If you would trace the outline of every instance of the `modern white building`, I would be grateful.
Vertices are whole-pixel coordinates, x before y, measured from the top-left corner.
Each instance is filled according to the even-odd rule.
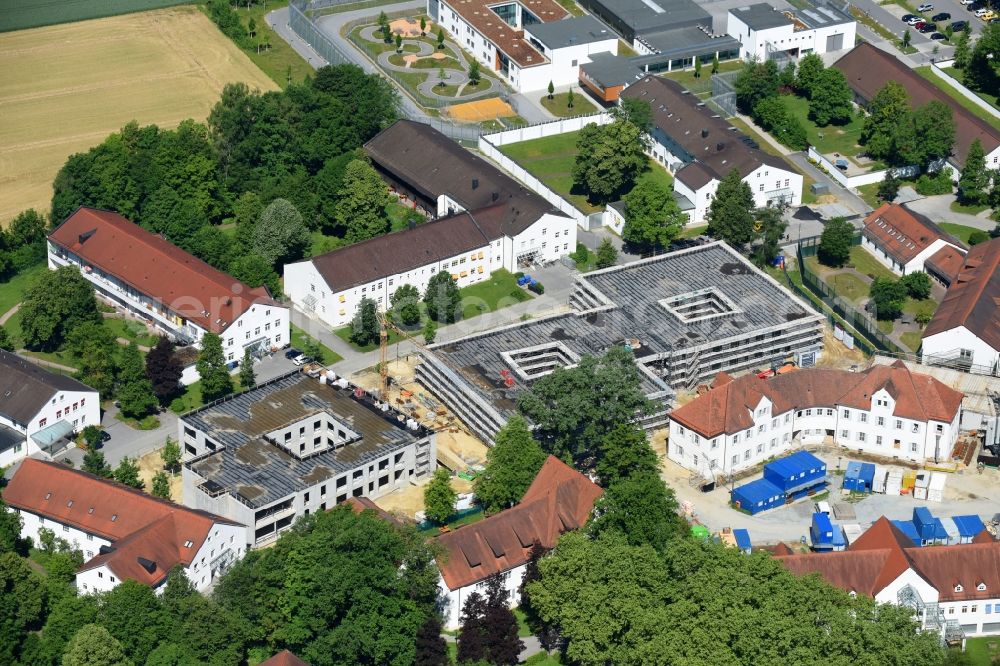
[[[171,569],[180,564],[196,589],[206,592],[220,575],[242,556],[246,549],[247,529],[244,525],[151,496],[132,488],[79,471],[62,464],[25,459],[3,492],[3,499],[22,519],[22,537],[30,537],[36,546],[40,543],[40,531],[46,528],[84,554],[85,562],[77,574],[77,587],[82,593],[107,592],[124,580],[134,580],[161,591]]]
[[[718,474],[730,475],[754,466],[802,444],[819,443],[829,436],[834,444],[855,452],[918,463],[948,461],[959,434],[963,394],[927,375],[912,373],[901,361],[889,366],[873,366],[859,373],[821,368],[805,368],[764,379],[752,374],[735,379],[721,372],[707,392],[669,414],[668,458],[710,480]]]
[[[487,578],[495,574],[503,576],[510,606],[515,608],[520,602],[520,589],[526,567],[536,544],[546,551],[553,548],[562,533],[582,527],[590,517],[594,504],[604,491],[586,477],[553,456],[549,456],[519,503],[515,506],[460,529],[442,534],[437,540],[444,554],[437,561],[440,572],[439,589],[442,600],[445,628],[452,629],[459,628],[462,608],[469,596],[475,592],[484,593]]]
[[[271,298],[265,287],[252,288],[113,212],[81,206],[48,236],[48,267],[54,270],[64,266],[76,266],[102,300],[143,320],[155,330],[181,343],[199,346],[202,337],[207,331],[220,335],[227,361],[238,364],[247,348],[256,356],[287,346],[290,341],[289,309]]]
[[[1000,239],[993,240],[974,246],[969,252],[934,316],[923,332],[921,353],[926,362],[951,365],[983,374],[1000,375]]]
[[[940,281],[946,279],[938,273],[954,271],[965,251],[960,242],[948,234],[926,217],[912,211],[901,205],[885,203],[866,217],[862,230],[862,246],[881,263],[898,275],[929,270],[924,264],[933,259],[943,267],[939,270],[933,271]],[[936,261],[947,255],[948,259]]]
[[[482,158],[474,155],[427,125],[410,121],[398,121],[365,145],[374,165],[397,195],[435,220],[284,266],[284,289],[297,309],[335,328],[352,322],[362,298],[374,299],[381,310],[389,307],[391,294],[404,285],[413,285],[423,294],[431,277],[442,271],[449,272],[460,288],[486,280],[497,270],[517,271],[527,263],[549,263],[576,250],[577,223]]]
[[[589,62],[590,56],[596,53],[617,54],[618,35],[591,15],[572,17],[556,0],[510,0],[497,4],[481,0],[427,0],[427,10],[429,15],[484,66],[520,92],[544,91],[551,82],[557,86],[577,83],[579,65]]]
[[[253,548],[272,544],[299,517],[331,508],[353,497],[376,498],[430,477],[436,467],[436,434],[386,404],[376,402],[361,389],[326,374],[315,380],[300,372],[292,372],[222,401],[186,414],[178,421],[178,435],[183,451],[183,497],[186,505],[217,514],[249,526],[248,543]]]
[[[727,21],[727,33],[741,42],[740,57],[746,60],[754,59],[764,61],[777,57],[797,59],[810,53],[823,54],[854,48],[856,36],[856,22],[853,17],[825,3],[803,9],[778,10],[767,2],[729,9]]]
[[[0,350],[0,469],[28,456],[41,453],[48,456],[53,455],[66,446],[73,435],[89,425],[100,426],[100,398],[99,393],[71,377],[47,371],[38,365],[7,351]]]
[[[795,554],[782,543],[774,555],[786,568],[798,575],[817,573],[831,584],[853,595],[865,595],[880,603],[890,603],[911,608],[922,630],[933,631],[954,640],[966,637],[1000,634],[1000,544],[985,531],[976,536],[971,543],[922,547],[918,546],[890,521],[883,516],[842,552]]]
[[[653,114],[653,127],[649,151],[652,157],[674,175],[674,192],[689,202],[689,218],[692,223],[704,223],[712,200],[720,182],[731,170],[736,169],[750,188],[758,207],[785,203],[792,206],[801,204],[803,177],[782,159],[767,154],[747,144],[747,138],[677,82],[659,77],[648,76],[626,88],[621,94],[621,98],[642,100],[649,103]]]

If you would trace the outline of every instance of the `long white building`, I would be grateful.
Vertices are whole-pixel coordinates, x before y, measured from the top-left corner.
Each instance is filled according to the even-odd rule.
[[[289,309],[271,298],[265,287],[252,288],[113,212],[81,206],[48,236],[48,261],[50,269],[71,266],[77,267],[102,300],[145,321],[156,330],[180,343],[198,346],[206,331],[220,335],[227,361],[238,364],[247,348],[256,356],[286,346],[290,343]]]
[[[959,242],[926,217],[912,211],[901,205],[886,203],[865,217],[862,233],[862,246],[881,263],[898,275],[924,271],[946,284],[950,283],[951,274],[956,271],[966,250]]]
[[[30,537],[36,546],[40,543],[40,530],[47,529],[83,553],[85,561],[76,578],[78,589],[85,593],[106,592],[126,580],[134,580],[160,591],[171,569],[179,564],[196,589],[206,592],[220,575],[242,556],[247,547],[247,529],[244,525],[204,512],[196,511],[60,464],[26,458],[3,491],[3,499],[22,519],[22,537]]]
[[[700,223],[705,221],[711,202],[720,182],[731,170],[736,169],[753,194],[756,207],[781,204],[800,205],[802,198],[803,177],[782,159],[769,155],[745,142],[747,138],[677,82],[659,77],[648,76],[624,89],[620,97],[641,100],[649,103],[654,118],[649,153],[674,176],[674,192],[681,197],[682,209],[687,210],[691,222]]]
[[[827,4],[822,4],[801,9],[779,10],[766,2],[730,9],[727,18],[727,33],[741,42],[740,57],[746,60],[754,59],[764,61],[779,56],[787,56],[794,60],[810,53],[822,54],[854,48],[856,36],[856,22],[854,18]]]
[[[822,442],[827,436],[846,450],[920,463],[948,460],[959,434],[963,395],[930,376],[910,372],[901,361],[889,366],[873,366],[859,373],[831,369],[807,368],[764,379],[752,374],[735,379],[721,372],[707,392],[669,414],[668,458],[706,478],[740,472],[802,444]]]
[[[38,365],[7,351],[0,350],[0,467],[5,467],[30,455],[39,454],[54,455],[67,444],[72,435],[91,425],[100,425],[100,397],[97,391],[70,377],[47,371]]]
[[[435,220],[284,266],[284,289],[296,308],[336,328],[352,321],[363,298],[374,299],[381,310],[388,308],[391,295],[403,285],[413,285],[423,294],[430,278],[442,271],[449,272],[460,288],[486,280],[497,270],[517,271],[525,262],[548,263],[575,251],[578,225],[571,219],[483,159],[474,155],[429,126],[411,121],[399,121],[371,140],[365,147],[374,164],[396,194]]]

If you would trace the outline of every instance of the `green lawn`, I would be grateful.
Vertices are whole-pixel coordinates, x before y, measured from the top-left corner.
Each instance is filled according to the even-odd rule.
[[[300,350],[302,350],[306,344],[307,340],[314,340],[306,332],[292,324],[291,327],[291,346]],[[319,350],[322,358],[316,359],[324,365],[328,365],[343,360],[341,356],[323,344],[319,342]]]
[[[702,64],[701,77],[696,77],[694,68],[661,74],[664,78],[668,78],[678,82],[683,86],[693,92],[709,92],[711,89],[711,62]],[[721,62],[719,66],[719,73],[725,73],[739,70],[743,65],[742,61],[736,60]]]
[[[937,223],[943,230],[957,238],[967,245],[969,244],[969,236],[974,232],[980,230],[976,228],[959,224],[943,222]]]
[[[134,429],[143,431],[154,430],[160,427],[160,420],[154,415],[149,415],[140,420],[125,417],[124,415],[119,412],[115,414],[115,418],[125,424]]]
[[[903,308],[904,313],[908,314],[915,317],[920,314],[925,314],[932,317],[939,303],[931,298],[919,300],[912,298],[908,298]]]
[[[900,335],[901,342],[913,352],[917,352],[921,343],[922,332],[918,331],[912,331]]]
[[[352,324],[349,324],[333,331],[335,335],[343,340],[354,349],[363,352],[369,352],[378,349],[379,345],[378,341],[362,346],[351,341]],[[390,329],[387,340],[388,344],[391,345],[403,339],[396,331]],[[293,332],[293,341],[294,339],[294,330]]]
[[[869,284],[856,275],[849,273],[840,273],[824,279],[835,291],[839,295],[857,305],[868,298],[870,289]]]
[[[966,639],[966,653],[970,660],[971,666],[989,666],[994,663],[994,659],[1000,658],[1000,647],[990,649],[990,643],[1000,646],[1000,641],[994,636],[989,637],[971,638]]]
[[[274,2],[260,3],[252,3],[249,10],[244,2],[237,11],[242,22],[246,26],[251,18],[255,21],[257,28],[253,42],[261,44],[269,44],[270,48],[259,53],[257,48],[241,49],[262,71],[282,88],[286,87],[290,78],[291,82],[301,82],[308,76],[314,75],[314,71],[310,64],[305,60],[283,39],[268,27],[264,18],[265,14],[288,5],[287,0],[275,0]],[[207,14],[205,6],[200,4],[199,8]]]
[[[584,12],[580,6],[573,0],[558,0],[559,4],[565,9],[573,16],[578,17],[584,15]]]
[[[681,231],[678,237],[680,239],[687,239],[696,237],[707,233],[707,224],[700,224],[687,226]]]
[[[761,151],[767,154],[777,157],[783,157],[782,153],[769,142],[765,139],[754,129],[749,125],[736,116],[728,119],[729,124],[736,128],[742,133],[746,135],[758,143]]]
[[[22,300],[23,294],[32,281],[38,276],[44,273],[47,269],[47,263],[39,263],[38,265],[25,269],[5,282],[0,283],[0,315],[5,313]]]
[[[570,132],[543,138],[510,144],[500,147],[501,152],[511,158],[557,193],[564,197],[579,210],[587,214],[602,210],[602,206],[591,203],[585,194],[574,188],[572,172],[578,150],[576,145],[580,132]],[[649,159],[649,168],[640,176],[639,180],[652,179],[659,181],[668,187],[672,186],[672,177],[661,167]]]
[[[158,341],[159,336],[153,335],[148,332],[146,326],[138,322],[117,318],[106,318],[104,320],[105,326],[113,332],[116,338],[123,338],[128,340],[141,346],[152,347]]]
[[[995,128],[1000,130],[1000,119],[986,112],[972,101],[962,96],[959,92],[949,85],[932,71],[929,66],[914,67],[914,71],[937,87],[963,107]]]
[[[854,246],[851,248],[849,264],[859,273],[873,277],[882,277],[890,279],[896,279],[899,277],[882,264],[877,261],[868,251],[859,246]]]
[[[809,117],[809,101],[796,95],[784,95],[779,98],[789,112],[801,122],[806,131],[808,142],[817,148],[819,152],[824,154],[837,152],[843,155],[853,156],[860,152],[861,148],[858,143],[863,125],[863,118],[861,114],[856,115],[851,122],[843,126],[831,125],[824,127],[818,127]]]
[[[308,257],[316,256],[348,245],[341,238],[324,234],[321,230],[314,230],[310,233],[311,241]],[[390,231],[399,231],[407,228],[411,210],[410,208],[398,202],[392,202],[388,208],[388,213],[390,224]],[[415,218],[421,222],[426,221],[424,217],[418,214]]]
[[[515,276],[505,270],[498,270],[488,280],[460,289],[463,319],[467,319],[484,313],[494,311],[521,302],[529,300],[533,297],[531,293],[517,285]]]
[[[894,328],[894,322],[886,320],[878,320],[876,323],[877,329],[884,334],[888,335],[891,334]]]
[[[549,112],[558,117],[569,117],[587,114],[596,112],[596,107],[591,103],[581,91],[578,90],[573,93],[573,108],[568,107],[569,96],[568,93],[560,93],[554,94],[551,100],[547,94],[541,97],[540,102]]]
[[[950,211],[972,215],[976,215],[990,208],[989,204],[978,205],[966,204],[962,204],[955,200],[950,205]]]
[[[518,636],[522,638],[533,635],[527,623],[526,614],[518,607],[513,610],[518,623]]]
[[[952,67],[950,68],[943,68],[947,74],[958,81],[988,104],[1000,110],[1000,98],[994,97],[992,99],[986,95],[969,87],[965,82],[965,73],[960,69]]]
[[[171,410],[178,414],[182,414],[197,408],[203,405],[200,382],[199,381],[185,387],[184,393],[179,397],[173,400],[170,405]]]

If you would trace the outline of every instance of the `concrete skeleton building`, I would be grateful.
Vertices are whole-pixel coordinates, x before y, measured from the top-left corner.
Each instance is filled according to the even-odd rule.
[[[974,371],[981,374],[1000,375],[1000,239],[993,239],[988,242],[976,245],[969,251],[941,303],[922,335],[921,352],[924,362],[943,364]]]
[[[158,331],[182,344],[200,345],[201,338],[208,332],[219,334],[227,361],[238,364],[248,347],[255,356],[286,346],[290,341],[289,309],[271,298],[265,287],[252,288],[113,212],[81,206],[48,236],[48,263],[51,270],[70,265],[78,268],[102,300],[146,322]]]
[[[650,155],[675,176],[674,190],[693,223],[704,221],[719,183],[731,170],[736,169],[750,188],[757,206],[762,207],[782,202],[791,205],[800,205],[802,196],[803,177],[782,159],[762,152],[750,140],[677,82],[653,76],[647,76],[623,91],[622,97],[647,101],[651,107],[654,127],[650,139]]]
[[[439,588],[442,597],[445,627],[452,630],[459,627],[463,605],[470,594],[477,591],[482,595],[487,577],[500,573],[503,577],[510,607],[520,604],[520,589],[527,563],[536,544],[547,550],[554,548],[560,535],[585,525],[602,490],[586,477],[553,456],[549,456],[519,503],[514,506],[461,529],[442,534],[437,540],[445,555],[437,562],[440,571]]]
[[[431,476],[436,466],[435,433],[342,380],[313,379],[295,371],[180,417],[177,432],[184,453],[183,478],[185,504],[221,515],[249,526],[248,543],[253,548],[273,543],[299,517],[330,508],[353,497],[375,498]]]
[[[947,286],[963,262],[966,250],[959,241],[943,230],[929,219],[900,205],[885,203],[865,218],[862,230],[862,246],[881,263],[899,276],[915,272],[925,272]]]
[[[285,266],[284,289],[296,308],[336,328],[351,322],[363,297],[375,300],[381,310],[388,307],[392,293],[407,283],[423,293],[430,279],[442,270],[450,273],[460,288],[486,280],[497,270],[517,271],[525,262],[550,263],[576,250],[577,223],[484,159],[471,153],[427,125],[402,119],[378,135],[364,146],[374,165],[396,194],[436,219],[407,230],[391,233]]]
[[[197,511],[61,464],[25,459],[3,492],[3,500],[23,518],[22,535],[39,545],[41,529],[48,529],[84,554],[85,562],[76,575],[76,586],[84,593],[106,592],[125,580],[133,580],[161,591],[171,569],[179,565],[197,590],[206,592],[220,575],[242,556],[246,549],[246,526],[219,516]]]
[[[574,365],[585,355],[600,355],[614,345],[631,346],[643,379],[642,389],[661,407],[642,423],[648,429],[666,424],[666,409],[675,389],[689,389],[708,381],[719,372],[747,370],[794,358],[809,365],[821,347],[823,318],[725,244],[716,242],[578,276],[571,299],[572,312],[549,316],[430,346],[415,376],[487,443],[515,410],[517,394],[554,369]]]
[[[967,544],[920,547],[883,516],[842,552],[795,554],[782,543],[773,554],[792,573],[800,575],[818,574],[829,583],[853,595],[866,595],[881,603],[890,603],[912,608],[922,629],[960,640],[963,636],[1000,635],[1000,545],[985,530]]]
[[[810,53],[823,54],[854,48],[856,36],[856,22],[854,18],[840,10],[825,4],[806,8],[780,11],[768,3],[757,3],[751,5],[730,9],[727,18],[727,33],[741,42],[740,57],[746,60],[797,59]]]
[[[40,454],[51,456],[69,444],[70,437],[87,426],[101,424],[100,397],[97,391],[70,377],[48,371],[38,365],[7,351],[0,350],[0,468],[8,466],[30,455]]]
[[[427,0],[427,13],[483,65],[518,91],[542,91],[551,83],[558,86],[574,83],[577,79],[579,65],[588,61],[591,55],[597,53],[617,54],[618,36],[593,16],[572,17],[556,0],[508,0],[499,4],[478,0]]]
[[[948,460],[959,435],[963,395],[930,376],[913,373],[900,361],[890,366],[875,365],[859,373],[831,369],[807,368],[764,379],[752,374],[735,379],[720,372],[706,393],[670,413],[668,458],[710,480],[718,474],[728,475],[740,472],[802,444],[819,443],[830,436],[834,444],[853,451],[919,463]]]
[[[1000,169],[1000,132],[975,112],[967,109],[945,92],[921,76],[904,62],[867,42],[863,42],[839,59],[834,66],[843,72],[855,94],[855,101],[865,107],[883,87],[892,80],[901,84],[908,94],[911,106],[915,109],[935,100],[943,103],[951,109],[956,128],[955,141],[952,154],[946,162],[957,172],[961,170],[973,142],[979,138],[985,153],[987,169]]]

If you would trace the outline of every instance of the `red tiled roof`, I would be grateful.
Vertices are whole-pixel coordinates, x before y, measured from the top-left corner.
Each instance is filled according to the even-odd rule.
[[[862,42],[836,62],[834,66],[842,71],[852,89],[865,101],[869,101],[890,81],[898,81],[907,92],[912,107],[921,107],[934,100],[942,102],[951,109],[956,127],[955,143],[953,152],[959,164],[964,164],[968,151],[975,139],[980,140],[987,155],[1000,146],[1000,133],[975,113],[968,110],[946,93],[894,56],[866,42]]]
[[[105,564],[122,579],[132,579],[150,585],[160,584],[175,564],[189,565],[215,523],[239,524],[224,518],[179,505],[62,465],[28,458],[24,460],[3,492],[3,499],[9,505],[104,538],[115,544],[112,551],[93,558],[84,565],[83,571]],[[155,563],[155,571],[149,572],[139,561],[139,557]],[[183,547],[187,541],[192,541],[192,547]]]
[[[513,61],[523,68],[547,63],[547,58],[524,38],[524,32],[509,25],[490,8],[497,3],[486,0],[445,0],[444,4],[452,9],[477,30]],[[568,17],[568,13],[556,0],[517,0],[521,5],[533,14],[543,23],[559,20]]]
[[[401,521],[395,516],[386,511],[377,505],[374,501],[367,497],[349,497],[346,502],[354,513],[360,514],[367,510],[373,511],[381,519],[396,524],[401,524]]]
[[[907,570],[912,570],[938,591],[940,601],[957,601],[996,598],[1000,585],[1000,543],[989,537],[982,539],[978,534],[975,543],[945,546],[918,547],[884,516],[844,551],[831,553],[812,553],[797,555],[776,555],[777,559],[794,574],[818,573],[829,583],[844,590],[875,596]],[[980,591],[976,588],[984,583],[987,589]],[[963,591],[955,592],[955,585],[961,585]]]
[[[969,251],[955,281],[950,286],[941,304],[923,333],[924,338],[963,326],[994,349],[1000,350],[1000,237],[972,247]]]
[[[935,274],[944,280],[947,285],[950,285],[957,277],[965,261],[966,250],[949,245],[941,248],[924,261],[924,265],[926,272]]]
[[[288,650],[283,650],[270,658],[260,663],[259,666],[309,666],[309,664],[298,657]]]
[[[894,415],[924,421],[931,419],[950,422],[961,405],[963,395],[930,376],[912,373],[900,361],[890,366],[873,366],[859,373],[823,368],[802,369],[762,379],[751,373],[734,380],[723,373],[716,377],[710,390],[670,413],[670,419],[708,438],[724,434],[734,434],[753,426],[753,411],[765,396],[774,404],[772,413],[777,414],[796,409],[841,405],[870,410],[872,394],[885,387],[896,401]]]
[[[863,235],[871,240],[880,248],[902,265],[906,264],[939,239],[958,245],[958,241],[952,238],[927,218],[911,211],[900,205],[886,203],[869,215],[864,222]]]
[[[446,554],[438,561],[442,576],[449,589],[457,589],[485,579],[492,574],[509,570],[527,562],[534,544],[538,543],[545,548],[553,548],[562,533],[582,527],[590,516],[594,503],[603,491],[586,477],[553,456],[549,456],[519,504],[478,522],[441,535],[438,539]]]
[[[78,256],[85,262],[118,279],[185,318],[212,332],[219,333],[256,303],[277,305],[264,287],[252,288],[113,212],[81,206],[49,235],[49,240]]]

